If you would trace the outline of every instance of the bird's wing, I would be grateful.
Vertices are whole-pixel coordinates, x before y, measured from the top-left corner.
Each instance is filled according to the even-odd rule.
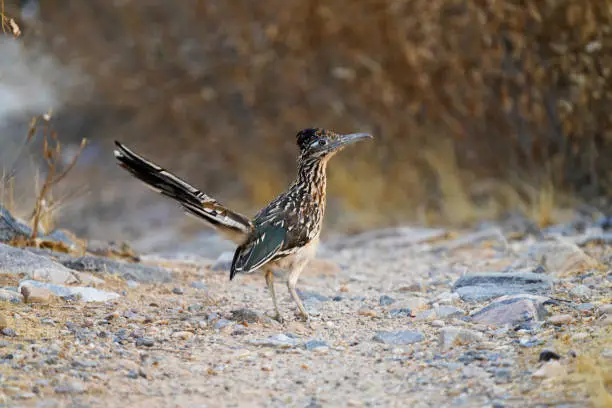
[[[281,251],[285,242],[287,232],[283,221],[276,221],[257,226],[251,238],[237,249],[234,255],[230,271],[230,279],[231,281],[238,272],[247,273],[252,272],[272,259]]]

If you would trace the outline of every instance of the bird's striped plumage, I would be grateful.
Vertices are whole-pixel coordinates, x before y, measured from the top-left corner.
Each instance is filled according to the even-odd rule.
[[[366,134],[355,134],[343,135],[322,129],[305,129],[297,133],[297,141],[300,151],[297,176],[286,192],[281,194],[255,215],[252,220],[223,206],[218,202],[169,172],[116,142],[115,156],[122,167],[160,193],[179,202],[187,212],[208,222],[219,231],[239,245],[235,252],[230,270],[230,280],[240,273],[250,273],[260,269],[265,269],[267,282],[273,298],[276,314],[280,318],[274,290],[272,268],[278,267],[289,269],[288,289],[303,316],[308,316],[295,290],[295,286],[301,270],[314,255],[322,225],[326,202],[326,165],[332,156],[348,144],[371,137]]]

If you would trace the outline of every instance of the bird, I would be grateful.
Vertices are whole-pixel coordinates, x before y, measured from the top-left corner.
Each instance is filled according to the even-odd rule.
[[[285,321],[279,309],[274,284],[274,271],[279,269],[288,272],[287,287],[290,295],[297,306],[297,311],[303,320],[309,321],[310,317],[296,291],[296,286],[301,273],[310,260],[315,257],[324,218],[326,203],[327,166],[330,158],[350,144],[374,138],[370,133],[355,133],[343,134],[320,128],[307,128],[297,131],[296,140],[299,151],[297,162],[297,174],[289,187],[251,218],[230,209],[175,175],[116,141],[114,154],[119,166],[157,192],[178,202],[186,213],[206,222],[225,238],[234,242],[237,246],[232,259],[229,276],[231,282],[239,273],[248,274],[260,270],[264,272],[266,282],[274,307],[274,318],[281,323]]]

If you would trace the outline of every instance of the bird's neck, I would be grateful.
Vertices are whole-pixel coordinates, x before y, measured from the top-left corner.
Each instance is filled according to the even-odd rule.
[[[315,159],[307,159],[300,161],[298,171],[297,185],[303,186],[305,192],[309,194],[318,201],[322,201],[324,205],[326,186],[326,174],[327,160],[325,159],[313,158]]]

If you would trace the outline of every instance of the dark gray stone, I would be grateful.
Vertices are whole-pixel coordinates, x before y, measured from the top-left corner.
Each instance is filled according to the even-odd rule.
[[[399,308],[395,309],[392,309],[390,312],[390,316],[395,318],[398,317],[410,317],[411,315],[411,309],[407,308]]]
[[[151,266],[135,263],[128,263],[102,257],[91,255],[87,255],[77,258],[72,258],[60,261],[65,267],[80,271],[98,273],[105,273],[118,275],[128,280],[151,283],[152,282],[170,282],[172,278],[171,272],[161,267]]]
[[[213,326],[214,329],[219,330],[232,324],[232,322],[228,320],[224,319],[219,319],[218,322],[217,320]]]
[[[329,348],[329,344],[327,342],[320,340],[311,340],[304,343],[305,350],[311,351],[320,348]]]
[[[137,347],[143,347],[141,346],[148,347],[152,347],[154,344],[154,340],[150,338],[146,337],[140,337],[142,338],[137,338],[135,343]]]
[[[172,293],[178,295],[182,295],[184,294],[184,290],[183,289],[179,287],[176,287],[172,289]]]
[[[435,313],[437,318],[443,319],[454,318],[459,318],[465,316],[465,311],[457,307],[451,306],[440,306],[435,309]]]
[[[396,302],[396,300],[391,297],[387,295],[381,295],[379,299],[379,304],[382,306],[387,306]]]
[[[259,322],[263,320],[263,315],[259,312],[249,309],[239,309],[237,310],[233,310],[231,319],[235,321],[240,322],[254,323]]]
[[[471,274],[465,275],[458,279],[453,287],[453,291],[459,294],[462,300],[469,302],[479,302],[506,295],[522,294],[522,293],[542,295],[547,295],[551,294],[553,286],[553,279],[542,274],[526,273],[484,273],[480,274]]]
[[[0,205],[0,242],[8,242],[20,238],[31,237],[32,231],[30,227],[24,223],[16,219],[7,209]]]
[[[477,323],[496,325],[506,325],[504,324],[516,325],[544,320],[548,314],[544,306],[549,301],[546,297],[530,295],[513,295],[500,297],[488,305],[472,314],[471,319]]]
[[[3,335],[7,337],[15,337],[16,335],[16,333],[14,329],[10,328],[5,328],[0,331],[0,333]]]
[[[416,331],[407,330],[403,331],[399,331],[391,332],[383,331],[377,332],[374,337],[374,341],[375,341],[387,344],[398,345],[404,345],[411,344],[423,341],[425,338],[422,332]]]

